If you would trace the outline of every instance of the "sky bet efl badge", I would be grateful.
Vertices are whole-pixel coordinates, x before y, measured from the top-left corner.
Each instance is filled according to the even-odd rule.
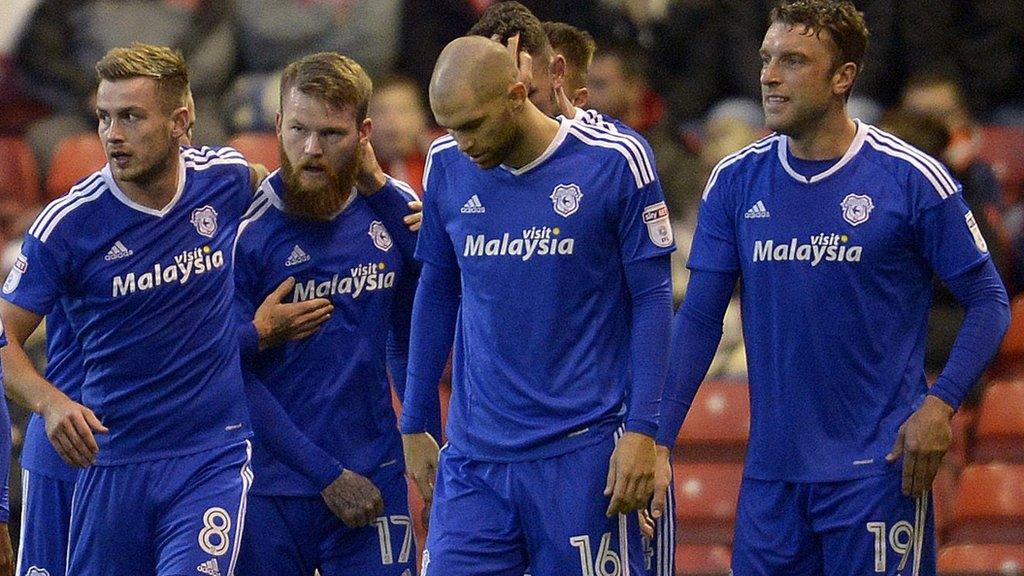
[[[190,221],[194,226],[199,234],[208,238],[212,238],[216,231],[217,227],[217,212],[211,206],[207,205],[193,211]]]
[[[868,220],[870,213],[874,207],[871,198],[865,195],[849,194],[844,199],[841,205],[843,212],[843,218],[851,225],[856,226]]]
[[[651,240],[656,246],[663,248],[671,246],[673,242],[673,234],[669,219],[669,213],[666,205],[663,201],[658,203],[645,207],[643,211],[643,220],[647,227],[648,233]]]
[[[555,187],[550,197],[553,202],[553,207],[556,212],[566,218],[575,213],[579,208],[580,201],[582,197],[582,193],[578,186],[574,184],[560,185]]]

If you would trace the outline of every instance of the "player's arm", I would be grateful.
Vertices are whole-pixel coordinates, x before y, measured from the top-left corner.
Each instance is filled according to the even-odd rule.
[[[11,424],[8,408],[6,402],[0,402],[0,479],[0,531],[0,576],[13,576],[15,566],[8,526],[10,508],[9,499],[9,480],[10,462],[12,449]],[[4,336],[0,332],[0,346],[5,346]]]
[[[461,278],[459,268],[424,262],[413,304],[408,372],[400,428],[403,435],[404,452],[407,471],[417,486],[428,510],[431,501],[437,471],[438,451],[437,441],[429,432],[433,415],[438,412],[440,402],[438,384],[452,346],[461,295]]]
[[[657,428],[657,414],[661,392],[667,368],[666,343],[670,336],[672,302],[670,257],[668,253],[629,262],[624,265],[632,306],[632,318],[630,336],[632,385],[630,395],[630,410],[625,423],[625,432],[618,442],[609,463],[605,495],[611,497],[607,513],[609,517],[615,514],[628,512],[646,507],[652,495],[655,459],[654,438]]]
[[[673,319],[668,374],[661,402],[658,430],[656,438],[657,464],[652,512],[655,518],[660,518],[665,509],[667,488],[671,478],[669,456],[686,415],[700,384],[707,374],[723,334],[723,319],[738,278],[736,272],[715,272],[693,269],[691,273],[684,301]]]
[[[307,437],[292,421],[285,410],[264,385],[251,371],[245,370],[245,392],[255,433],[264,447],[278,460],[301,474],[317,487],[329,509],[350,528],[365,526],[383,511],[383,502],[378,488],[366,478],[350,470]]]
[[[8,343],[0,352],[7,395],[13,400],[26,408],[43,416],[47,435],[59,455],[71,466],[86,467],[94,463],[99,450],[93,432],[109,432],[90,409],[73,401],[39,374],[24,349],[24,343],[41,322],[42,316],[4,300],[0,300],[0,314],[7,333]]]
[[[405,273],[398,286],[390,318],[390,327],[387,345],[387,363],[392,382],[399,399],[404,402],[407,378],[413,304],[419,277],[419,270],[417,266]],[[441,425],[440,406],[439,402],[426,407],[429,411],[425,429],[437,442],[441,441]]]

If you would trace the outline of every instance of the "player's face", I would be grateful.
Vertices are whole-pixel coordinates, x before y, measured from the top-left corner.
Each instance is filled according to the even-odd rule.
[[[144,186],[177,167],[178,155],[178,143],[174,131],[173,111],[167,109],[160,97],[157,81],[146,76],[114,81],[101,80],[97,91],[96,112],[98,123],[98,134],[103,145],[112,174],[118,182],[128,182]]]
[[[618,57],[608,55],[595,57],[589,72],[588,85],[588,102],[590,107],[603,113],[614,117],[621,118],[625,117],[630,107],[630,99],[640,97],[631,88],[622,71],[622,64]]]
[[[803,26],[777,22],[770,26],[763,41],[760,51],[762,66],[760,77],[763,109],[766,117],[766,125],[770,130],[798,137],[817,124],[825,115],[836,97],[835,86],[834,48],[830,35],[826,29],[817,34],[811,33]]]
[[[471,158],[473,162],[485,170],[493,168],[501,164],[513,150],[517,137],[517,130],[509,98],[505,95],[497,95],[480,103],[471,90],[465,89],[442,100],[431,104],[437,123],[454,137],[461,151]]]
[[[420,139],[426,131],[426,118],[419,94],[413,86],[396,85],[391,88],[375,92],[370,105],[370,115],[373,121],[373,148],[379,159],[389,162],[401,160],[418,149]]]

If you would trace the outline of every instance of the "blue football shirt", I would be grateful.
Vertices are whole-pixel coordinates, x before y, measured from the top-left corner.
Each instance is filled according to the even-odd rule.
[[[939,162],[877,128],[858,122],[856,136],[845,156],[820,173],[808,177],[792,167],[785,135],[771,135],[725,158],[712,172],[704,196],[688,266],[693,269],[740,273],[742,281],[742,318],[747,349],[751,406],[751,427],[745,474],[756,479],[801,482],[839,481],[883,473],[898,430],[927,389],[923,361],[926,319],[931,299],[933,273],[950,280],[989,259],[984,239],[962,197],[960,186]]]
[[[279,172],[274,172],[261,185],[274,200],[255,212],[242,225],[236,247],[236,307],[241,317],[251,318],[259,304],[290,275],[297,281],[286,301],[295,302],[325,297],[335,305],[331,316],[312,336],[259,352],[250,367],[284,409],[294,424],[314,443],[348,468],[367,477],[384,467],[402,468],[402,447],[392,403],[385,359],[389,333],[395,324],[408,326],[408,303],[404,322],[394,314],[398,298],[411,302],[416,276],[369,203],[354,191],[343,211],[330,221],[315,221],[293,217],[283,211],[280,200],[286,193]],[[277,459],[262,446],[258,435],[254,440],[254,468],[259,471],[253,490],[257,494],[309,496],[321,492],[312,482]]]
[[[453,395],[449,406],[448,439],[470,458],[499,461],[529,460],[557,455],[599,440],[622,422],[629,378],[629,334],[632,307],[623,264],[660,256],[674,249],[661,187],[645,147],[629,135],[565,119],[548,149],[533,162],[519,169],[504,167],[483,171],[461,152],[450,135],[437,139],[431,147],[424,178],[424,218],[415,256],[422,261],[461,271],[462,296],[453,355]]]
[[[84,373],[81,398],[111,431],[97,436],[100,464],[118,464],[184,455],[240,441],[251,435],[241,381],[237,336],[232,314],[233,281],[231,251],[238,226],[252,199],[249,168],[244,158],[231,148],[182,149],[178,167],[178,190],[169,204],[160,211],[133,203],[118,187],[107,166],[46,207],[28,231],[18,261],[4,285],[4,297],[15,305],[44,316],[61,300],[69,327],[81,344]]]

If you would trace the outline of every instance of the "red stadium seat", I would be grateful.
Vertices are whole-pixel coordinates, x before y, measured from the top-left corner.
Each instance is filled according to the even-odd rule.
[[[677,440],[678,460],[687,461],[742,462],[745,455],[750,423],[749,391],[746,383],[723,381],[711,381],[701,384]]]
[[[1010,326],[999,350],[996,360],[993,364],[993,372],[1006,375],[1024,374],[1024,293],[1015,297],[1011,304],[1011,321]]]
[[[726,546],[718,545],[677,545],[675,553],[675,565],[676,573],[691,576],[728,576],[730,571],[731,550]]]
[[[278,150],[278,140],[276,135],[272,133],[254,132],[247,132],[232,136],[228,142],[228,146],[234,148],[244,155],[249,162],[261,164],[271,171],[278,169],[280,165],[280,158]]]
[[[28,144],[19,138],[9,137],[0,137],[0,202],[11,202],[25,207],[35,205],[40,201],[39,194],[39,181],[35,158]]]
[[[1024,546],[1016,545],[959,545],[942,548],[938,555],[938,572],[944,576],[1024,576]]]
[[[945,542],[943,535],[950,519],[953,502],[956,492],[959,474],[959,468],[947,462],[943,462],[938,471],[932,485],[932,493],[936,533],[940,542]]]
[[[66,137],[59,142],[53,154],[45,187],[46,200],[52,200],[67,193],[77,182],[103,167],[106,162],[106,155],[98,136],[94,133],[83,133]]]
[[[738,496],[742,477],[742,465],[730,463],[683,463],[674,465],[674,478],[676,493],[677,541],[686,544],[728,544],[732,542]]]
[[[976,462],[988,462],[995,461],[1019,463],[1024,464],[1024,380],[1018,381],[995,382],[989,386],[984,395],[978,416],[972,458]]]
[[[1002,464],[975,464],[967,467],[961,476],[948,526],[946,530],[947,542],[954,544],[1011,544],[1024,545],[1024,465]]]
[[[980,158],[991,165],[1000,181],[1004,192],[1007,203],[1015,203],[1021,200],[1024,193],[1024,129],[993,125],[982,127]]]

